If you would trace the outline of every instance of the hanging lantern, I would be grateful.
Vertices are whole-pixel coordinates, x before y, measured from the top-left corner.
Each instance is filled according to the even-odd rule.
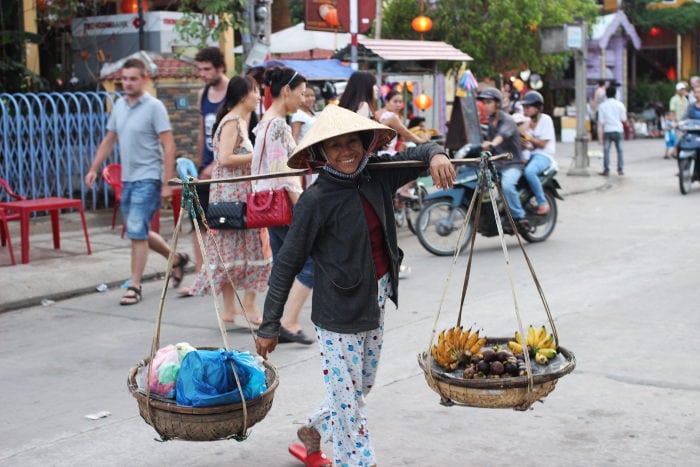
[[[120,9],[122,13],[129,14],[134,13],[138,13],[139,0],[122,0],[120,5]],[[142,8],[144,12],[148,11],[148,4],[146,0],[142,0]]]
[[[667,78],[671,81],[676,81],[677,79],[677,75],[676,70],[673,66],[669,66],[667,69],[665,74]]]
[[[49,9],[50,4],[46,1],[48,0],[37,0],[36,3],[36,7],[38,11],[44,12]]]
[[[428,17],[424,15],[420,15],[413,19],[411,25],[413,29],[417,32],[422,33],[420,34],[430,31],[432,28],[432,20]]]
[[[661,28],[657,27],[652,27],[649,32],[651,37],[656,37],[660,35],[661,33]]]
[[[423,111],[431,107],[433,103],[433,101],[431,97],[425,94],[420,94],[414,98],[414,105],[418,108]]]

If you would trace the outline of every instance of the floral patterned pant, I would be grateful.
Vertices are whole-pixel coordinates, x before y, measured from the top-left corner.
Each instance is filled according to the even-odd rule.
[[[322,359],[322,366],[326,395],[323,402],[316,412],[308,419],[307,425],[314,428],[321,434],[323,441],[333,443],[333,465],[345,467],[356,466],[369,466],[377,464],[371,443],[367,423],[364,397],[368,394],[374,383],[382,346],[385,299],[392,291],[388,273],[378,281],[378,302],[380,309],[380,326],[373,330],[351,334],[344,334],[328,331],[317,326],[316,330]]]

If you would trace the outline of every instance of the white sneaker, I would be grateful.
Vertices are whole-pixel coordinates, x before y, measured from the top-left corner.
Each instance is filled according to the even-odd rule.
[[[403,264],[400,266],[399,275],[399,279],[404,279],[408,277],[411,273],[411,267],[407,265]]]

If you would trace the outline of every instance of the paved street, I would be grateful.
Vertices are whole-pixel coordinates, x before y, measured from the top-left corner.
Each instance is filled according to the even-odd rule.
[[[576,354],[577,370],[560,380],[554,392],[528,412],[440,406],[417,364],[416,355],[427,347],[442,290],[453,259],[430,255],[407,230],[401,233],[400,242],[414,273],[401,284],[401,309],[388,306],[384,352],[377,382],[367,401],[372,433],[380,466],[543,465],[587,466],[628,465],[700,465],[700,369],[692,344],[700,327],[696,293],[699,275],[700,183],[687,197],[679,194],[675,161],[662,160],[663,140],[626,140],[626,177],[566,177],[573,145],[560,145],[558,180],[569,195],[559,205],[559,222],[549,241],[526,246],[555,319],[562,345]],[[0,431],[0,465],[15,466],[299,466],[286,450],[298,426],[323,398],[316,346],[281,345],[271,358],[281,375],[272,410],[244,442],[156,442],[157,433],[143,421],[125,383],[129,369],[149,353],[162,283],[156,280],[145,283],[143,303],[123,308],[117,304],[122,291],[114,286],[104,293],[84,293],[100,283],[119,284],[128,273],[128,248],[101,218],[90,216],[94,255],[87,256],[80,236],[66,234],[63,251],[52,251],[49,233],[32,238],[32,263],[10,267],[5,249],[0,250],[0,304],[16,303],[12,310],[0,314],[0,369],[3,397]],[[477,325],[488,336],[510,336],[517,327],[500,241],[478,237],[463,323]],[[171,292],[167,297],[160,343],[185,341],[201,346],[221,344],[211,297],[179,299]],[[507,238],[519,307],[525,323],[544,324],[547,319],[514,238]],[[467,256],[458,263],[441,311],[438,330],[455,323]],[[229,331],[228,340],[238,349],[253,349],[253,339],[246,329]],[[48,306],[16,306],[22,297],[37,304],[42,292],[58,301]],[[148,272],[156,276],[165,262],[152,256]],[[85,415],[105,410],[112,414],[98,420],[85,419]],[[592,160],[591,173],[600,171],[600,160]],[[19,235],[14,233],[16,254],[19,260]],[[305,311],[305,329],[312,329]]]

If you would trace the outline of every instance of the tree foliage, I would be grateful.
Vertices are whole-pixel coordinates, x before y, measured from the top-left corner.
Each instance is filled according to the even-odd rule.
[[[247,18],[247,0],[181,0],[177,10],[185,14],[176,26],[176,30],[182,40],[190,43],[198,48],[205,47],[209,38],[216,40],[229,29],[246,31],[248,27]],[[218,22],[214,21],[218,16]]]
[[[664,8],[650,9],[646,7],[651,3],[657,3],[656,1],[646,0],[635,0],[623,2],[625,12],[630,20],[640,31],[644,32],[648,31],[653,27],[657,27],[669,30],[681,34],[689,33],[700,27],[700,4],[692,2],[688,2],[676,8]]]
[[[426,8],[424,14],[433,20],[433,29],[424,35],[424,39],[444,41],[465,52],[475,59],[469,65],[477,77],[509,75],[525,68],[542,74],[559,71],[568,63],[568,54],[540,54],[540,29],[571,23],[578,17],[584,17],[590,26],[597,16],[598,8],[593,0],[438,0],[433,8]],[[418,39],[418,35],[411,27],[411,20],[419,14],[419,4],[414,0],[387,0],[382,25],[383,38],[408,39]]]

